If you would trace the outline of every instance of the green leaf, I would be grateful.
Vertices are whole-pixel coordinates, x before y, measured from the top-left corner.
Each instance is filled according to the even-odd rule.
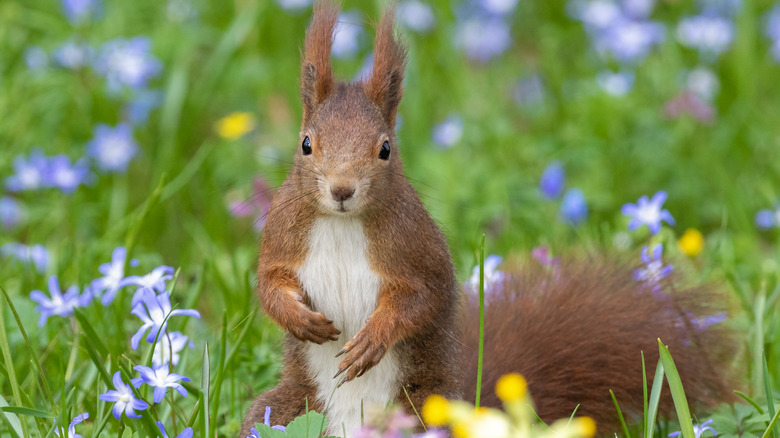
[[[293,420],[286,428],[286,433],[289,438],[316,438],[320,436],[321,432],[327,425],[327,420],[324,415],[314,411],[309,411],[304,415],[300,416]]]
[[[2,411],[4,412],[4,416],[7,421],[9,425],[10,430],[14,436],[14,437],[18,438],[22,436],[23,434],[21,427],[21,423],[19,419],[14,413]],[[6,400],[0,394],[0,407],[5,407],[9,406]]]
[[[659,360],[653,380],[653,383],[648,404],[645,432],[645,438],[653,438],[656,417],[659,404],[664,376],[664,370],[662,362]]]
[[[626,438],[630,438],[630,434],[623,415],[613,391],[610,388],[609,392],[618,415],[619,420],[624,432]]]
[[[664,372],[666,376],[672,396],[680,425],[681,434],[683,438],[695,438],[691,416],[680,377],[668,348],[658,339],[660,359],[664,367]]]
[[[40,410],[31,408],[14,406],[4,406],[0,408],[0,410],[11,413],[30,416],[42,418],[58,418],[55,414]]]
[[[764,433],[763,432],[762,438],[767,438],[770,434],[774,428],[778,420],[778,417],[780,417],[780,410],[776,412]]]
[[[101,338],[91,324],[86,316],[81,309],[75,308],[74,310],[74,314],[84,332],[85,332],[87,339],[95,348],[99,357],[106,357],[110,352],[103,342]]]
[[[293,438],[304,437],[304,435],[295,435],[286,433],[261,423],[256,423],[255,427],[259,433],[262,438],[285,438],[289,437]]]
[[[775,410],[773,401],[773,397],[771,387],[771,377],[769,373],[766,358],[766,352],[762,350],[763,380],[765,393],[767,404],[767,408],[769,416],[774,417],[775,415]],[[775,426],[771,430],[772,438],[777,438],[777,431]]]
[[[12,353],[11,352],[7,335],[5,328],[4,309],[0,308],[0,349],[2,352],[7,375],[10,383],[14,401],[18,405],[22,405],[22,391],[17,379],[14,366]],[[29,438],[29,433],[26,421],[20,421],[22,434],[25,438]]]
[[[203,416],[201,421],[202,435],[207,437],[206,432],[210,429],[209,404],[210,380],[210,361],[208,347],[208,342],[206,342],[204,347],[202,367],[201,395],[202,405],[202,414]]]

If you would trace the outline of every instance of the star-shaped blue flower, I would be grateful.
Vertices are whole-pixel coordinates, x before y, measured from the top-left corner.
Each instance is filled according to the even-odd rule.
[[[69,425],[67,431],[67,438],[82,438],[82,435],[75,433],[75,425],[83,422],[84,420],[89,418],[89,414],[85,412],[73,418],[72,422]],[[55,434],[59,437],[60,435],[60,427],[58,426],[55,430]]]
[[[40,304],[34,309],[42,314],[38,325],[42,327],[50,316],[68,316],[73,314],[74,308],[87,306],[93,296],[87,287],[82,295],[78,286],[71,286],[63,296],[57,276],[51,276],[49,279],[49,287],[50,297],[38,290],[31,291],[30,298]]]
[[[271,410],[270,406],[266,406],[265,410],[264,419],[264,424],[274,429],[285,432],[287,427],[280,425],[271,426],[270,422],[270,418]],[[246,438],[261,438],[260,434],[254,426],[250,430],[250,435]]]
[[[699,425],[695,425],[693,426],[695,438],[700,438],[704,433],[704,432],[708,430],[712,432],[714,436],[718,436],[716,432],[712,427],[706,425],[713,423],[713,418]],[[681,432],[677,431],[669,434],[668,433],[668,437],[675,437],[680,436]]]
[[[668,276],[674,270],[672,265],[663,266],[661,258],[663,249],[662,244],[658,244],[653,248],[652,259],[649,254],[649,248],[647,245],[642,249],[641,258],[646,267],[638,269],[634,272],[634,280],[648,284],[656,291],[660,289],[660,280]]]
[[[140,365],[133,368],[140,373],[140,377],[132,380],[133,385],[139,386],[142,382],[150,386],[154,387],[153,399],[155,403],[160,403],[164,398],[169,387],[178,391],[181,395],[186,397],[188,393],[186,389],[178,381],[190,382],[190,379],[184,376],[170,372],[168,364],[163,364],[152,368]]]
[[[640,197],[637,204],[628,203],[622,206],[621,211],[623,215],[632,217],[627,228],[631,231],[635,230],[645,224],[653,235],[657,234],[661,228],[661,222],[664,221],[670,225],[675,225],[675,220],[667,210],[661,208],[667,197],[666,191],[659,191],[653,195],[652,200],[645,196]]]
[[[175,437],[178,438],[191,438],[193,435],[193,429],[190,427],[186,427],[180,434]],[[162,422],[161,421],[157,421],[156,423],[162,435],[162,438],[169,438],[169,437],[166,431]]]
[[[124,278],[124,267],[126,259],[126,248],[122,247],[116,247],[112,253],[111,262],[101,264],[98,269],[103,276],[92,281],[91,285],[94,294],[99,295],[104,292],[101,301],[103,305],[107,305],[111,303],[120,289],[125,285],[121,282]]]
[[[123,411],[128,418],[140,418],[141,416],[134,411],[147,409],[149,405],[145,402],[136,398],[130,386],[122,381],[119,370],[113,376],[113,383],[116,390],[110,390],[105,393],[98,396],[98,399],[109,402],[115,402],[112,411],[115,418],[119,420]],[[139,385],[133,385],[137,387]]]
[[[157,295],[150,289],[144,289],[142,293],[141,301],[133,307],[131,313],[139,317],[144,324],[141,327],[131,338],[131,347],[136,350],[143,335],[148,331],[146,342],[153,343],[158,333],[165,332],[167,325],[167,318],[178,315],[192,316],[200,319],[200,315],[197,310],[189,309],[181,309],[171,310],[169,295],[167,291]]]

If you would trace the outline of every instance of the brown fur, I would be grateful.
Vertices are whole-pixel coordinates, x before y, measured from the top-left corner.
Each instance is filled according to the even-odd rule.
[[[461,332],[463,311],[461,290],[457,283],[445,239],[404,176],[393,127],[401,93],[406,50],[393,37],[393,10],[385,13],[377,29],[373,75],[365,82],[346,84],[334,80],[329,60],[333,29],[338,16],[338,6],[318,0],[306,37],[301,74],[302,125],[298,145],[309,137],[312,153],[304,156],[299,145],[288,178],[274,196],[266,222],[258,267],[258,294],[265,313],[286,331],[283,375],[279,386],[260,395],[249,409],[240,433],[245,438],[254,422],[262,422],[266,405],[272,407],[271,424],[285,424],[303,412],[307,399],[311,409],[322,409],[304,354],[306,342],[324,343],[336,340],[342,332],[312,304],[296,275],[309,252],[308,239],[315,220],[326,215],[345,215],[360,219],[368,244],[368,263],[380,280],[377,308],[362,328],[344,347],[338,373],[346,386],[379,362],[393,348],[400,364],[400,382],[417,408],[433,392],[454,399],[475,388],[471,380],[463,381],[464,368],[469,379],[476,377],[473,311],[469,319],[465,341]],[[676,295],[670,306],[639,293],[627,269],[602,262],[566,266],[555,283],[534,268],[512,276],[505,295],[488,308],[483,401],[492,406],[498,403],[491,391],[499,374],[515,370],[525,374],[543,419],[567,415],[581,402],[580,414],[591,415],[602,424],[614,424],[607,389],[612,388],[625,409],[636,411],[637,387],[641,396],[640,350],[645,352],[650,373],[657,359],[656,337],[670,345],[690,395],[706,404],[723,398],[729,386],[718,379],[717,368],[708,366],[724,358],[716,340],[720,328],[693,337],[674,309],[685,309],[696,315],[706,315],[705,291],[694,289]],[[413,412],[405,394],[400,387],[395,401]],[[378,159],[384,141],[390,145],[389,160]],[[464,360],[462,353],[463,341],[469,350]]]
[[[482,402],[488,406],[501,406],[493,390],[498,377],[509,372],[519,372],[525,376],[539,416],[546,422],[570,416],[579,403],[577,414],[591,416],[596,420],[602,435],[618,431],[618,418],[609,393],[612,389],[625,415],[641,415],[643,408],[641,352],[644,352],[648,383],[651,387],[659,356],[657,338],[670,348],[690,404],[710,407],[733,399],[734,382],[729,375],[737,349],[732,332],[725,321],[699,331],[690,320],[725,313],[726,298],[709,287],[697,286],[674,290],[668,284],[662,292],[653,292],[632,280],[633,267],[608,259],[592,258],[566,261],[557,271],[549,271],[536,262],[512,268],[501,292],[486,297],[484,367]],[[463,383],[467,399],[473,400],[476,386],[478,323],[476,303],[472,303],[465,338],[467,380]],[[666,392],[660,410],[666,413],[672,413],[672,399]]]

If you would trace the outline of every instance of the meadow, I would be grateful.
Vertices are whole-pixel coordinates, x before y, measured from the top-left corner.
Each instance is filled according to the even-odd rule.
[[[85,412],[73,433],[85,436],[158,436],[157,420],[175,437],[191,426],[196,436],[236,436],[252,396],[275,385],[281,365],[281,330],[261,314],[255,293],[255,268],[264,219],[274,188],[282,184],[297,148],[301,114],[298,86],[300,50],[312,7],[308,0],[7,0],[0,2],[0,351],[0,436],[47,437]],[[719,283],[733,295],[735,307],[727,321],[744,337],[733,361],[742,381],[743,402],[723,405],[712,416],[719,437],[771,433],[780,379],[779,248],[780,198],[780,3],[767,0],[430,0],[398,0],[398,29],[410,51],[397,134],[406,174],[445,233],[462,283],[470,282],[484,234],[491,276],[501,271],[501,260],[529,260],[534,249],[556,256],[599,252],[637,259],[645,245],[663,244],[663,264],[691,274],[697,281]],[[344,0],[332,58],[335,72],[343,78],[364,78],[370,65],[374,25],[385,2]],[[642,204],[644,195],[673,218],[639,218],[625,204]],[[161,388],[151,367],[170,362],[175,367]],[[660,421],[654,435],[661,437],[679,428],[673,419]],[[130,378],[141,378],[146,384],[131,389]],[[703,423],[712,413],[695,413]]]

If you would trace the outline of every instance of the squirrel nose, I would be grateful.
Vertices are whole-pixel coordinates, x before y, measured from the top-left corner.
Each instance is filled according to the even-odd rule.
[[[338,185],[338,186],[331,187],[330,192],[331,190],[331,195],[334,200],[338,202],[342,202],[347,200],[352,197],[355,191],[355,188],[351,186]]]

